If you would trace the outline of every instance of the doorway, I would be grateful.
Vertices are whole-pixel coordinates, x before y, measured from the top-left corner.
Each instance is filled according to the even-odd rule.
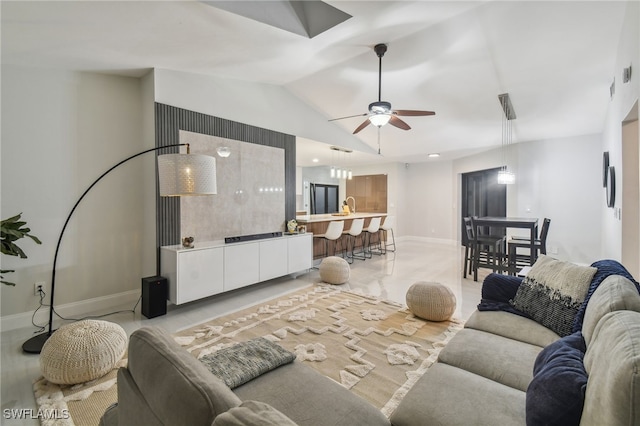
[[[467,246],[467,238],[463,218],[465,217],[478,216],[478,217],[487,216],[506,217],[507,205],[507,189],[505,184],[498,184],[498,173],[501,168],[482,170],[462,174],[462,185],[461,192],[462,196],[461,209],[461,218],[460,218],[462,241],[463,245]],[[498,235],[505,235],[506,229],[497,229],[491,234]],[[490,230],[483,230],[488,234]]]
[[[325,214],[338,212],[339,202],[339,185],[333,185],[310,183],[310,214]]]

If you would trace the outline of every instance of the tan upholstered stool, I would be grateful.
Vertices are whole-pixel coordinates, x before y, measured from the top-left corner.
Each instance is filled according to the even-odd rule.
[[[350,275],[350,267],[347,261],[340,257],[334,256],[330,256],[323,259],[319,267],[320,278],[324,282],[337,285],[346,283],[349,279]]]
[[[45,343],[40,354],[40,370],[44,378],[53,383],[60,384],[75,384],[82,383],[99,378],[111,371],[123,356],[126,350],[127,342],[127,334],[119,325],[111,322],[95,320],[85,320],[65,325],[54,332]]]
[[[456,307],[456,299],[454,294],[448,287],[436,282],[426,282],[422,281],[413,284],[407,292],[406,297],[407,306],[414,315],[427,320],[434,321],[442,321],[449,320],[455,311]]]

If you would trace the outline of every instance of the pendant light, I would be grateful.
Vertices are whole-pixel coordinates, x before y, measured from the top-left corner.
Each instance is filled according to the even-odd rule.
[[[515,174],[508,167],[508,155],[509,147],[512,142],[512,120],[516,118],[515,112],[511,103],[510,98],[508,93],[498,95],[498,98],[501,104],[503,110],[502,121],[502,135],[501,154],[502,166],[498,173],[498,184],[515,184]]]

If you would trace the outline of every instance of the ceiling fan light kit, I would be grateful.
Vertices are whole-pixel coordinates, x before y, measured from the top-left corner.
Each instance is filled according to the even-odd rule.
[[[387,44],[378,44],[374,46],[374,50],[379,59],[378,88],[378,101],[370,103],[368,107],[368,113],[360,114],[328,120],[333,121],[350,118],[367,116],[367,119],[354,130],[353,134],[357,134],[366,127],[371,124],[379,128],[387,124],[391,124],[395,127],[405,130],[410,130],[411,128],[408,124],[399,118],[399,116],[420,116],[435,115],[434,111],[410,110],[393,110],[390,102],[381,100],[381,88],[382,58],[387,50]]]
[[[391,115],[387,113],[377,113],[368,117],[368,119],[371,123],[372,124],[379,127],[386,125],[390,120],[391,119]]]

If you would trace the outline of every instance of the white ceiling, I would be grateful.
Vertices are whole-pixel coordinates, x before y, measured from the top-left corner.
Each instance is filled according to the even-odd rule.
[[[43,1],[1,1],[2,63],[30,66],[94,71],[133,76],[143,76],[150,68],[162,68],[283,86],[328,119],[367,112],[367,105],[377,99],[378,59],[372,49],[376,43],[387,43],[389,48],[383,60],[382,99],[391,102],[395,109],[421,109],[437,111],[434,117],[402,117],[413,128],[407,132],[388,125],[379,130],[383,156],[353,153],[350,161],[427,161],[427,153],[440,152],[443,159],[451,159],[501,145],[501,109],[497,96],[508,91],[518,118],[513,121],[513,140],[518,142],[601,132],[609,99],[609,86],[620,70],[613,70],[626,2],[608,1],[335,1],[325,2],[353,17],[311,39],[215,7],[216,2],[180,1]],[[302,139],[298,148],[299,165],[311,165],[312,156],[332,160],[326,145]],[[378,131],[370,125],[357,135],[363,142],[377,149]],[[352,132],[364,119],[360,117],[333,122]]]

